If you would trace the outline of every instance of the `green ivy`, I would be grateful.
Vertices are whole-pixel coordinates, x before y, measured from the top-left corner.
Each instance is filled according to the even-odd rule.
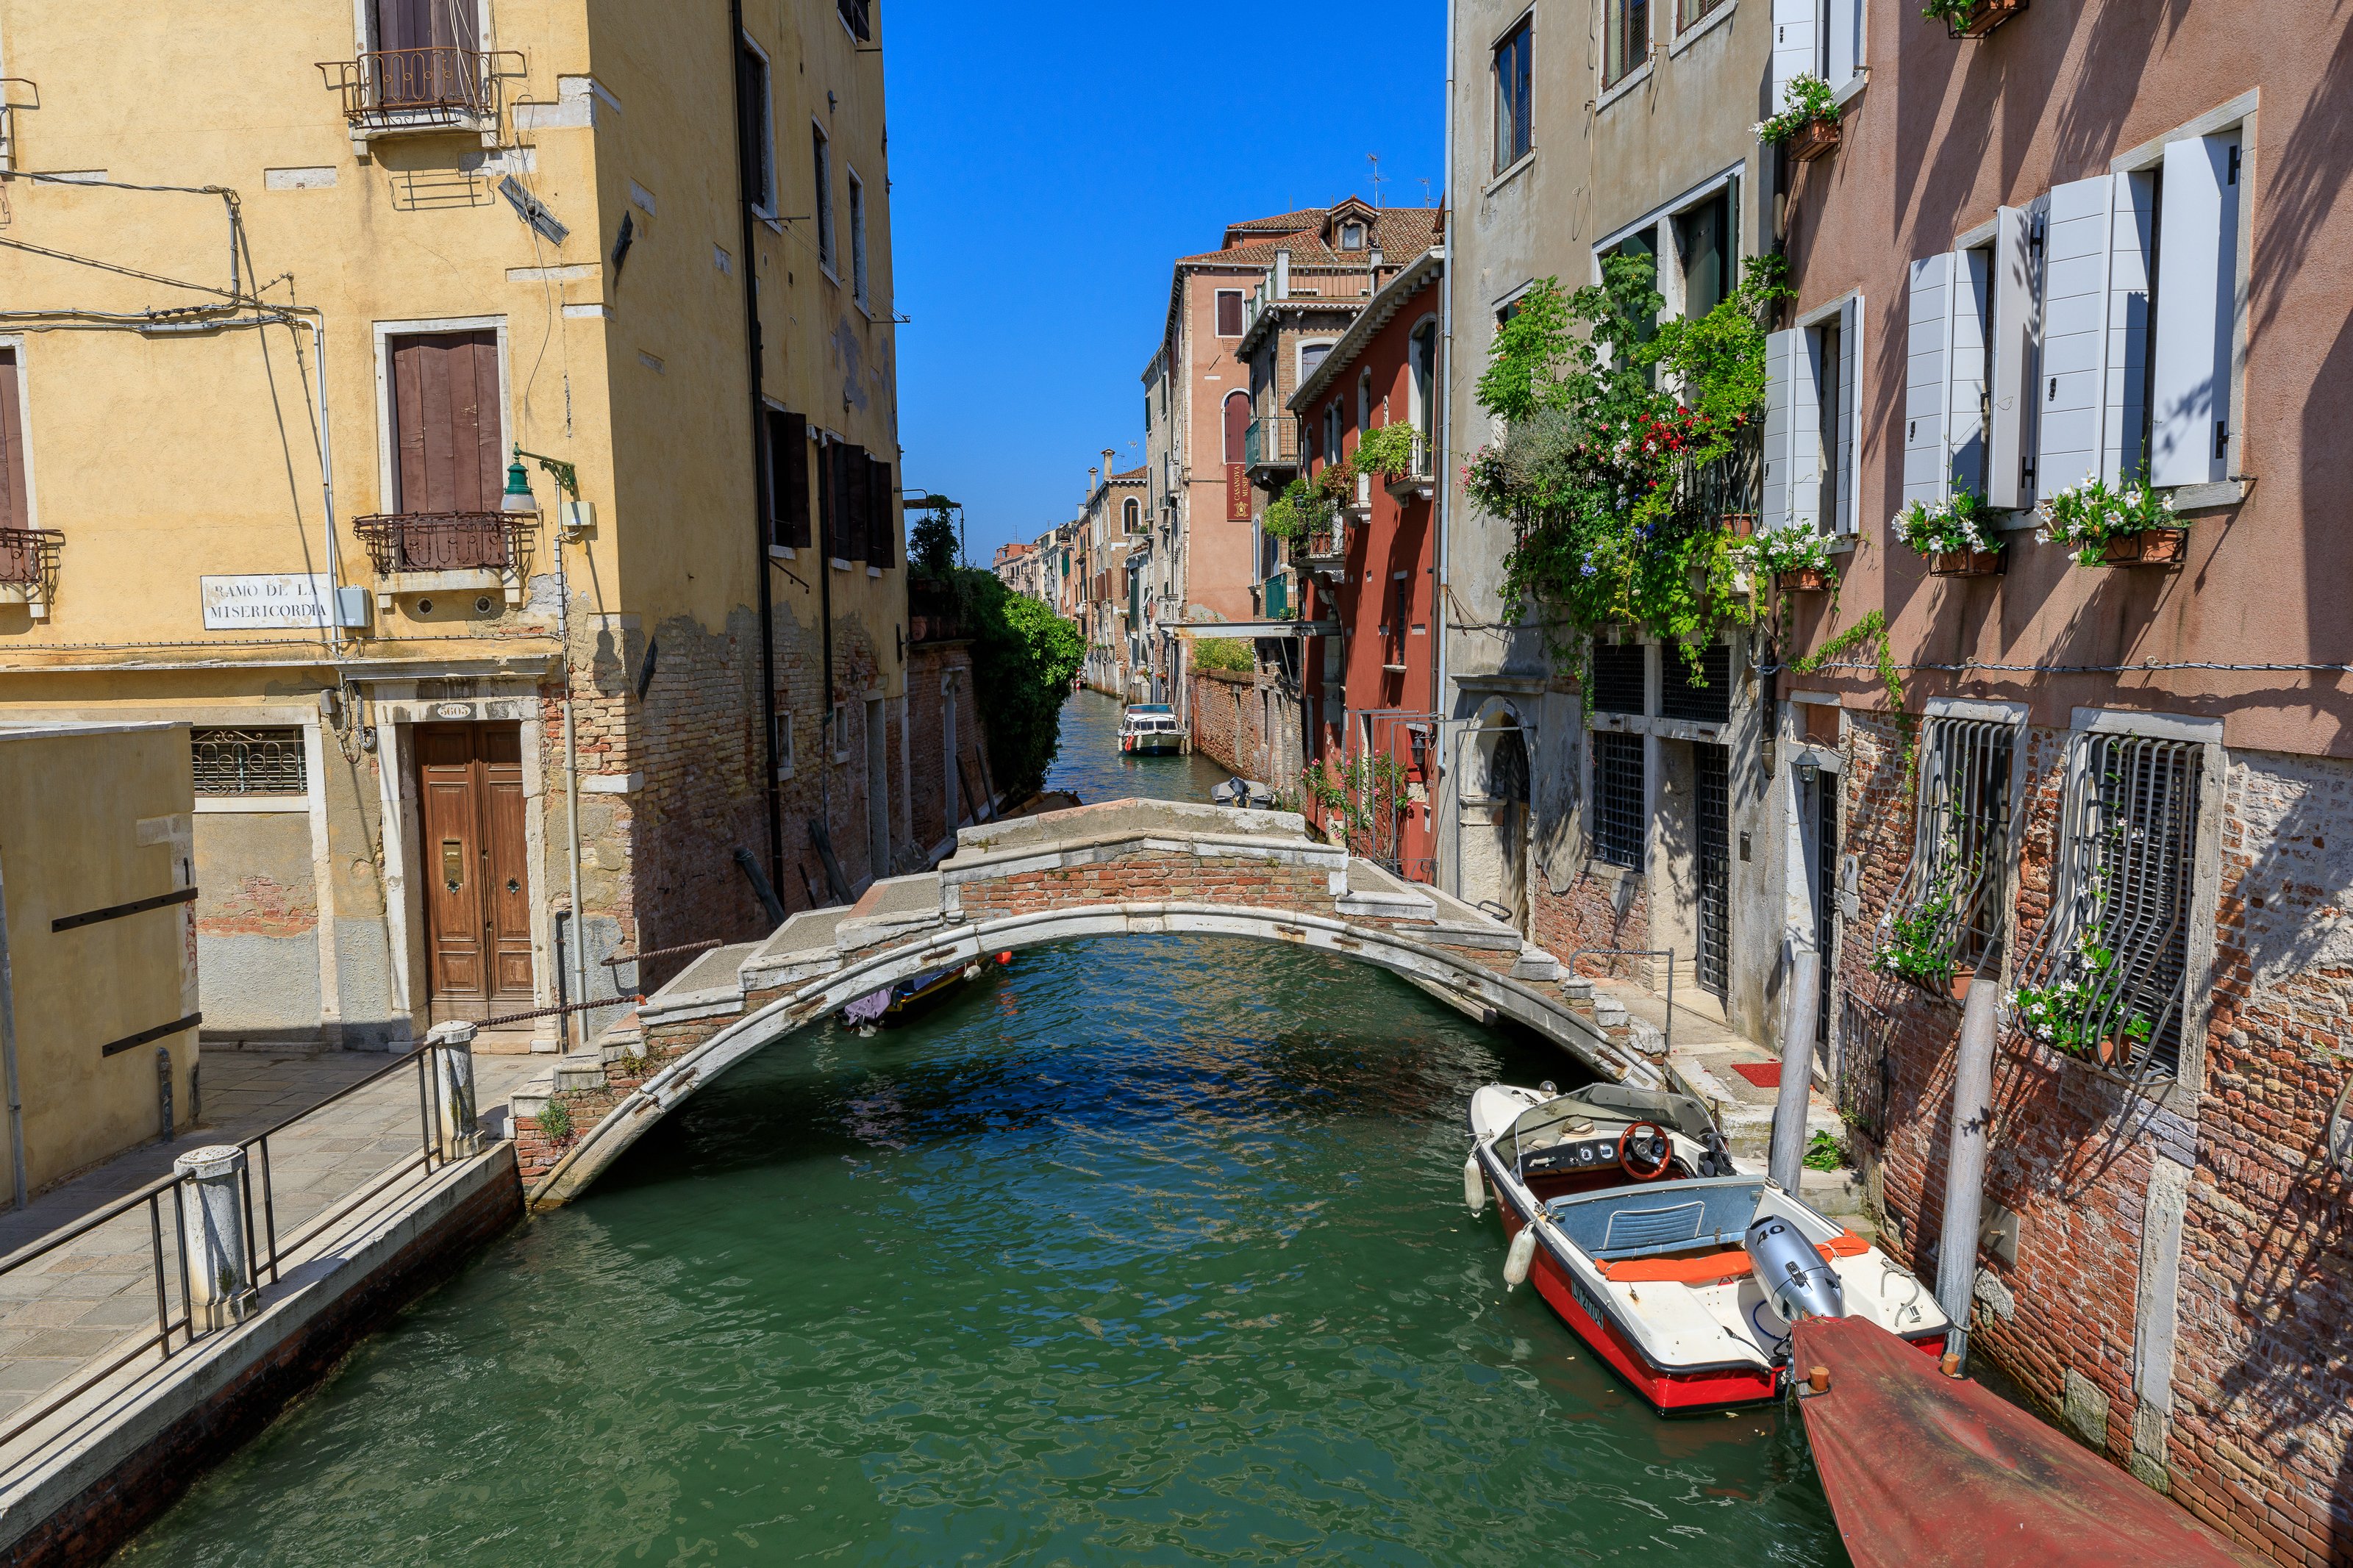
[[[1394,423],[1363,433],[1348,462],[1353,472],[1388,479],[1411,473],[1415,434],[1412,426]]]
[[[1255,668],[1254,650],[1248,640],[1236,637],[1208,637],[1194,639],[1192,663],[1196,669],[1248,672]]]

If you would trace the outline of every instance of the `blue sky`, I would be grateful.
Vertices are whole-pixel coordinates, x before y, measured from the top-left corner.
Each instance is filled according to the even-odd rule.
[[[1142,460],[1141,371],[1159,341],[1173,258],[1216,247],[1225,223],[1372,192],[1366,153],[1379,153],[1383,205],[1416,205],[1440,194],[1444,5],[1372,0],[1335,12],[1294,12],[1225,0],[1082,6],[1060,0],[1014,6],[929,0],[888,0],[884,16],[897,311],[913,319],[898,330],[905,484],[946,493],[966,505],[968,549],[978,564],[1004,540],[1030,537],[1076,513],[1089,468],[1112,446],[1124,468]]]

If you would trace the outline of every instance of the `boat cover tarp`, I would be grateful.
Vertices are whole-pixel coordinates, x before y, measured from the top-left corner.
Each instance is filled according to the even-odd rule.
[[[2249,1568],[2244,1559],[2176,1504],[1972,1380],[1946,1378],[1935,1361],[1868,1320],[1804,1320],[1794,1326],[1793,1375],[1820,1365],[1831,1373],[1827,1393],[1799,1400],[1810,1444],[1849,1554],[1858,1568]]]

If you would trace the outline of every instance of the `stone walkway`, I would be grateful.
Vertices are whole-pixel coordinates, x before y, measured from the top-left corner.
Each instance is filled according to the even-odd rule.
[[[0,1429],[40,1398],[92,1373],[155,1327],[156,1303],[151,1206],[143,1204],[0,1279]],[[174,1158],[195,1148],[251,1137],[391,1065],[384,1055],[363,1053],[284,1055],[226,1050],[202,1057],[204,1121],[171,1143],[144,1145],[43,1194],[21,1212],[0,1215],[0,1258],[15,1253],[170,1173]],[[422,1148],[417,1072],[411,1065],[269,1139],[270,1190],[280,1246]],[[485,1134],[505,1135],[508,1096],[532,1071],[531,1057],[476,1057],[477,1091]],[[173,1205],[167,1196],[159,1207],[172,1314],[181,1311]],[[256,1171],[254,1215],[261,1221],[261,1190]]]

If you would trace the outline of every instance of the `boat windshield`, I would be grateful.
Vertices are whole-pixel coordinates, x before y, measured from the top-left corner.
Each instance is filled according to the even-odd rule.
[[[1524,1112],[1512,1126],[1506,1146],[1525,1149],[1547,1147],[1563,1136],[1584,1136],[1605,1125],[1612,1130],[1641,1121],[1655,1121],[1702,1143],[1715,1129],[1704,1109],[1688,1097],[1616,1085],[1598,1084],[1553,1098]]]
[[[1704,1247],[1722,1249],[1739,1246],[1764,1197],[1763,1178],[1730,1177],[1669,1183],[1630,1189],[1622,1187],[1554,1200],[1546,1206],[1564,1237],[1589,1257],[1601,1261],[1655,1255]]]

